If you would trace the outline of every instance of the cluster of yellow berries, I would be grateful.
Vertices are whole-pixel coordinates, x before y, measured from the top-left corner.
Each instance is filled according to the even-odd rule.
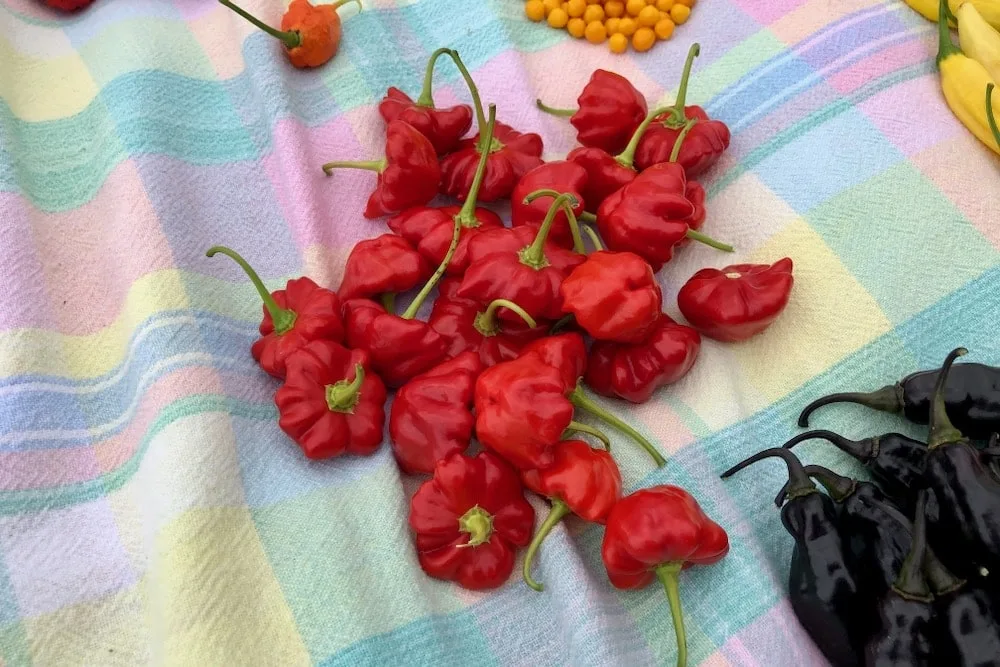
[[[545,20],[552,28],[565,29],[575,38],[586,38],[590,43],[599,44],[607,40],[612,53],[625,53],[631,40],[632,49],[641,52],[649,50],[657,40],[669,40],[676,26],[686,22],[696,0],[526,0],[525,13],[530,20],[538,22]]]

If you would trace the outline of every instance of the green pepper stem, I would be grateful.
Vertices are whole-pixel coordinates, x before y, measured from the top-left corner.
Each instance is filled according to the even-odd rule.
[[[1000,148],[1000,134],[994,114],[992,100],[992,94],[995,87],[993,83],[988,83],[986,89],[986,111],[989,127],[996,143],[997,143]]]
[[[939,15],[938,20],[939,42],[939,48],[936,61],[939,66],[942,61],[948,57],[956,54],[960,55],[961,51],[954,43],[951,38],[950,29],[948,23],[948,7],[947,0],[939,0]]]
[[[233,11],[261,30],[283,42],[284,46],[289,50],[297,47],[301,45],[301,34],[297,31],[284,31],[278,30],[268,25],[229,0],[219,0],[220,3]]]
[[[575,421],[571,421],[563,432],[563,439],[565,439],[569,433],[576,432],[590,434],[602,442],[605,451],[610,451],[611,447],[610,440],[606,434],[596,428],[580,422]]]
[[[224,254],[234,260],[245,272],[258,292],[271,317],[275,332],[280,335],[285,333],[293,327],[296,317],[296,313],[289,309],[283,308],[276,302],[271,293],[267,290],[259,276],[244,258],[235,251],[225,246],[213,246],[206,252],[206,256],[211,258],[218,253]]]
[[[687,661],[687,655],[686,634],[683,615],[679,593],[679,576],[682,566],[682,562],[671,562],[658,566],[655,570],[657,577],[662,584],[666,593],[670,609],[676,637],[678,655],[677,660],[677,667],[686,667]]]
[[[522,573],[525,583],[534,590],[541,592],[545,588],[542,584],[534,580],[531,574],[531,567],[537,550],[554,527],[567,515],[572,512],[564,502],[557,498],[553,498],[550,512],[537,531],[527,549],[523,563]]]
[[[674,106],[661,107],[653,110],[648,113],[642,122],[633,133],[628,144],[623,151],[614,158],[621,165],[630,169],[634,169],[634,159],[635,153],[640,142],[647,129],[656,117],[671,111]]]
[[[548,261],[544,253],[544,246],[553,223],[556,214],[559,210],[564,209],[564,203],[577,201],[573,195],[565,193],[555,197],[546,214],[537,232],[532,244],[522,249],[519,254],[521,263],[537,270],[548,266]]]
[[[663,467],[667,462],[652,443],[632,427],[616,416],[605,410],[585,394],[579,386],[570,393],[568,397],[574,405],[590,413],[616,429],[628,435],[647,451],[659,468]]]
[[[541,99],[536,99],[536,107],[540,110],[551,115],[569,117],[575,114],[579,109],[554,108],[543,103]]]
[[[449,50],[449,55],[452,59],[459,70],[468,87],[473,102],[477,120],[477,127],[479,131],[480,137],[477,147],[477,151],[481,153],[486,152],[490,152],[492,144],[483,142],[483,133],[487,123],[481,99],[478,90],[478,88],[457,51],[453,50]]]
[[[360,391],[365,378],[365,370],[361,364],[355,364],[355,377],[352,381],[342,380],[326,386],[325,391],[326,402],[329,410],[334,412],[351,413],[360,398]]]
[[[437,61],[440,56],[449,53],[450,49],[446,47],[442,47],[433,52],[430,57],[426,66],[421,93],[416,102],[416,105],[431,108],[435,106],[432,94],[434,69]]]
[[[584,211],[578,217],[578,221],[590,223],[596,223],[597,219],[596,215],[590,212]]]
[[[342,168],[357,169],[373,171],[380,173],[383,172],[387,165],[387,160],[383,158],[380,160],[356,161],[336,161],[328,162],[322,165],[323,171],[329,176],[334,169]]]
[[[578,254],[586,254],[586,250],[581,236],[580,227],[573,209],[573,205],[568,201],[564,201],[563,206],[573,241],[574,251]]]
[[[441,262],[434,273],[421,289],[405,311],[400,317],[403,319],[413,319],[416,315],[419,309],[436,285],[445,273],[457,249],[463,227],[457,215],[453,222],[453,236],[451,242],[447,251]]]
[[[693,118],[686,121],[683,127],[676,138],[668,161],[671,162],[676,162],[678,158],[683,143],[691,129],[698,120]]]
[[[548,331],[548,335],[554,335],[572,323],[575,319],[574,314],[567,314],[562,317],[553,324]]]
[[[968,353],[967,349],[960,347],[950,352],[940,369],[930,407],[929,432],[927,443],[928,449],[932,450],[944,444],[963,441],[965,436],[952,423],[947,413],[945,398],[945,390],[948,376],[954,361],[959,357]]]
[[[486,172],[490,151],[481,151],[478,165],[464,203],[457,216],[460,220],[460,224],[464,227],[471,227],[478,226],[478,221],[475,217],[475,211],[479,192]],[[483,132],[486,145],[491,145],[493,139],[496,121],[496,105],[492,103],[489,107],[489,118]]]
[[[588,235],[596,251],[603,251],[604,247],[598,234],[590,225],[580,225],[581,229]]]
[[[485,310],[477,314],[474,321],[474,327],[485,336],[491,336],[496,334],[500,328],[497,320],[496,313],[499,308],[505,308],[514,312],[532,329],[536,327],[537,323],[533,317],[517,304],[507,299],[494,299]]]
[[[395,309],[395,293],[391,292],[387,292],[382,294],[380,298],[381,302],[387,313],[393,314]]]
[[[363,6],[361,0],[338,0],[330,5],[334,10],[338,9],[349,2],[356,2],[358,6],[358,10],[359,12],[363,11]]]
[[[734,252],[733,246],[716,240],[702,233],[689,228],[685,235],[687,238],[726,252]]]
[[[694,60],[700,53],[700,45],[694,42],[689,49],[686,59],[678,91],[677,97],[675,101],[673,115],[678,122],[687,120],[685,115],[686,97],[690,75]]]

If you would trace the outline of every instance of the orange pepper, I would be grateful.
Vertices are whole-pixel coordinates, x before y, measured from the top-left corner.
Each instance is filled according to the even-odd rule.
[[[260,29],[283,42],[290,62],[297,68],[317,67],[326,63],[336,54],[341,38],[341,22],[336,10],[348,2],[355,1],[361,8],[361,0],[339,0],[331,4],[313,5],[307,0],[292,0],[281,20],[281,31],[269,26],[228,0],[219,0],[220,3],[232,10]]]

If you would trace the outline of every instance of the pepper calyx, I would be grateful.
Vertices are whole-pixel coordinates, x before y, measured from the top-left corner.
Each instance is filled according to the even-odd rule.
[[[474,319],[473,325],[477,331],[485,337],[490,337],[496,335],[500,332],[500,326],[496,314],[497,310],[502,307],[510,310],[514,312],[532,329],[536,327],[537,323],[532,316],[517,304],[507,299],[496,299],[489,304],[486,310],[477,313]]]
[[[280,306],[264,285],[258,274],[240,254],[226,246],[213,246],[206,251],[206,256],[210,258],[220,253],[229,257],[243,269],[260,296],[272,320],[275,334],[282,335],[291,330],[294,326],[297,316],[295,311]]]
[[[459,530],[470,535],[467,543],[457,546],[462,547],[475,547],[488,542],[493,532],[493,516],[477,504],[468,510],[458,520]]]
[[[361,364],[355,364],[355,377],[352,381],[342,380],[325,386],[325,397],[328,408],[331,412],[352,413],[360,398],[360,390],[365,378],[365,370]]]

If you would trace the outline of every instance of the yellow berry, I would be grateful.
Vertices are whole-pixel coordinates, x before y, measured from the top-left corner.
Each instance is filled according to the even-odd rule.
[[[607,37],[607,33],[604,24],[598,21],[595,21],[588,24],[587,23],[585,35],[587,40],[592,43],[598,44],[604,41]]]
[[[678,25],[685,23],[690,15],[691,9],[684,5],[676,4],[670,9],[670,14],[673,21]]]
[[[625,17],[619,20],[618,31],[619,32],[627,37],[631,37],[636,32],[637,26],[635,20],[629,17]]]
[[[620,19],[615,17],[611,18],[607,18],[605,21],[605,27],[608,35],[613,35],[619,32],[619,27]]]
[[[586,24],[582,18],[576,17],[569,19],[566,28],[570,35],[576,38],[582,38],[585,32]]]
[[[567,25],[569,18],[565,10],[561,8],[556,8],[551,11],[547,17],[547,21],[550,26],[554,28],[563,28]]]
[[[646,5],[644,0],[627,0],[626,5],[626,11],[629,15],[634,17],[639,15],[641,11]]]
[[[599,5],[588,5],[583,15],[584,22],[590,23],[594,21],[603,21],[605,16],[604,8]]]
[[[561,0],[541,0],[545,10],[545,16],[547,17],[552,10],[557,9],[561,7]]]
[[[538,22],[545,18],[545,8],[542,0],[529,0],[525,4],[525,14],[530,20]]]
[[[676,4],[680,4],[684,5],[688,7],[692,7],[696,4],[696,0],[675,0]]]
[[[675,0],[657,0],[656,5],[657,9],[663,12],[668,12],[675,3]]]
[[[567,12],[570,17],[582,17],[586,9],[586,0],[568,0],[567,5]]]
[[[646,4],[649,5],[655,5],[657,1],[658,0],[645,0]]]
[[[604,5],[604,9],[606,17],[613,17],[615,18],[623,16],[625,9],[624,3],[619,0],[608,0]]]
[[[655,7],[646,5],[640,12],[637,18],[638,23],[642,26],[651,27],[655,25],[660,18],[659,12]]]
[[[618,54],[624,53],[627,49],[628,45],[628,38],[619,32],[614,34],[609,37],[609,47],[612,52]]]
[[[602,0],[586,0],[587,4],[590,5],[600,5],[602,2]]]
[[[632,45],[635,50],[639,52],[643,52],[648,50],[652,47],[656,40],[654,31],[648,27],[641,27],[636,30],[632,38]]]
[[[654,27],[654,32],[657,38],[661,40],[665,40],[670,39],[676,25],[668,18],[659,20]]]

